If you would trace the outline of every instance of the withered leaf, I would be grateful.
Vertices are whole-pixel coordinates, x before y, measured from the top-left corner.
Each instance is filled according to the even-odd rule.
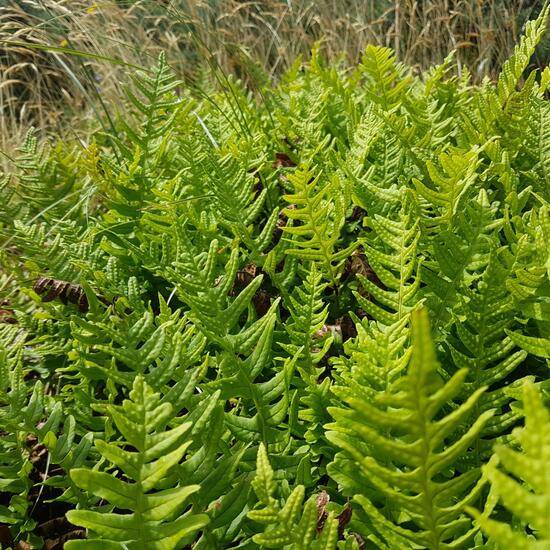
[[[46,277],[39,277],[32,288],[41,298],[43,302],[49,302],[58,299],[64,304],[72,303],[77,306],[82,313],[88,311],[89,307],[88,299],[82,286],[77,284]]]
[[[274,170],[281,167],[295,167],[296,163],[284,152],[275,152],[275,160],[272,166]]]
[[[352,516],[352,506],[348,503],[337,517],[338,521],[338,528],[339,538],[343,537],[344,530],[346,526],[350,521]]]
[[[322,491],[316,498],[316,504],[318,513],[317,530],[319,533],[322,531],[327,519],[328,515],[326,511],[326,507],[330,500],[330,496],[326,491]]]

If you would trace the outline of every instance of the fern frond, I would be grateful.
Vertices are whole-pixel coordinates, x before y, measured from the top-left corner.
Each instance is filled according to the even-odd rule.
[[[528,302],[545,292],[544,288],[548,280],[550,269],[550,215],[548,205],[544,205],[537,210],[531,210],[524,220],[515,219],[516,230],[510,223],[509,230],[509,238],[511,242],[511,255],[512,275],[506,283],[508,289],[518,303]],[[520,233],[517,237],[515,233]]]
[[[540,193],[546,197],[550,196],[550,126],[550,107],[546,101],[538,100],[534,102],[532,111],[530,114],[530,125],[527,140],[529,157],[533,158],[534,164],[532,171],[535,176],[534,187],[536,192]]]
[[[92,279],[94,270],[100,268],[104,254],[100,248],[94,245],[92,236],[89,231],[82,229],[73,221],[57,222],[55,231],[53,231],[44,223],[25,224],[16,220],[14,242],[21,250],[21,258],[26,264],[27,269],[37,278],[47,273],[52,278],[78,283],[81,277],[85,279]]]
[[[15,220],[24,218],[26,206],[24,201],[20,199],[17,193],[16,187],[9,175],[3,175],[0,176],[0,194],[3,198],[2,204],[0,207],[0,231],[5,234],[6,228],[10,228]]]
[[[240,334],[231,332],[246,311],[250,311],[251,302],[263,279],[263,275],[257,275],[233,300],[228,298],[237,275],[239,258],[239,249],[234,246],[225,267],[223,275],[218,279],[217,257],[217,240],[211,241],[208,252],[202,252],[194,246],[189,234],[182,226],[178,232],[178,260],[162,274],[175,284],[179,296],[190,307],[192,319],[207,336],[229,350],[245,344],[250,347],[253,345],[254,335],[258,335],[264,324],[274,315],[280,299],[273,300],[264,317],[252,322]]]
[[[365,111],[352,136],[350,149],[341,166],[342,170],[348,175],[353,183],[352,192],[353,203],[364,209],[371,215],[387,215],[389,211],[398,209],[402,198],[398,185],[399,180],[408,166],[407,151],[398,138],[391,132],[385,132],[386,125],[383,117],[377,109],[370,104]]]
[[[140,128],[135,130],[122,118],[121,123],[133,145],[138,147],[141,152],[140,157],[140,164],[145,170],[150,160],[150,156],[159,150],[174,121],[180,101],[171,93],[181,83],[175,79],[174,74],[167,62],[165,54],[161,52],[158,59],[158,64],[151,76],[144,72],[140,72],[132,76],[132,81],[142,98],[128,88],[126,92],[131,102],[143,117]],[[114,141],[124,155],[129,159],[135,155],[119,138]]]
[[[488,194],[482,189],[475,200],[469,202],[456,218],[456,230],[444,230],[435,235],[431,243],[430,260],[424,262],[421,274],[422,280],[425,284],[424,295],[433,316],[435,327],[442,327],[448,323],[450,313],[462,294],[483,276],[493,252],[499,250],[500,244],[496,231],[504,224],[498,216],[498,205],[489,203]]]
[[[21,203],[28,214],[24,217],[38,216],[50,220],[60,217],[71,207],[78,207],[80,202],[80,193],[87,194],[81,187],[79,161],[78,155],[61,143],[51,148],[39,143],[36,130],[32,127],[28,132],[20,149],[16,161],[19,171],[18,183],[12,182],[13,190],[19,197]]]
[[[213,389],[221,388],[221,396],[230,399],[242,399],[242,407],[226,413],[225,423],[238,440],[248,443],[259,440],[269,443],[280,442],[286,438],[285,423],[288,419],[290,405],[294,391],[289,387],[296,364],[297,356],[285,359],[281,367],[276,368],[267,376],[268,370],[271,360],[271,343],[273,336],[274,318],[263,326],[255,350],[247,359],[241,360],[227,354],[220,358],[220,379],[212,384]],[[266,381],[261,381],[264,376]]]
[[[459,393],[466,376],[466,371],[458,371],[447,383],[442,383],[437,372],[438,368],[426,311],[420,310],[412,314],[412,354],[407,374],[397,380],[371,402],[345,395],[346,391],[342,389],[343,398],[350,408],[331,408],[330,412],[337,422],[327,425],[327,437],[358,465],[361,475],[346,489],[364,509],[378,537],[383,540],[385,548],[409,548],[414,544],[430,549],[453,548],[468,541],[476,532],[462,512],[464,506],[475,501],[480,493],[479,472],[474,470],[464,474],[455,473],[450,479],[447,473],[459,456],[468,451],[491,416],[493,411],[488,411],[474,418],[466,432],[461,429],[463,422],[474,413],[476,404],[485,389],[481,388],[452,413],[445,414],[443,410],[447,402]],[[408,526],[402,525],[395,513],[398,509],[408,520]],[[337,470],[342,459],[338,454],[329,472]]]
[[[547,2],[536,20],[527,22],[524,34],[521,38],[520,43],[515,47],[514,52],[510,59],[506,61],[501,71],[497,85],[498,97],[500,103],[503,107],[510,97],[517,89],[518,83],[532,56],[546,29],[548,14],[550,7]]]
[[[354,244],[342,249],[337,250],[340,232],[345,220],[345,212],[349,202],[349,194],[346,190],[344,182],[340,180],[336,174],[328,181],[320,174],[315,175],[311,167],[305,165],[289,176],[289,180],[294,190],[293,194],[283,195],[285,200],[295,206],[294,210],[286,207],[285,213],[288,217],[298,223],[283,228],[284,232],[295,237],[292,241],[293,248],[287,249],[286,253],[297,257],[303,260],[318,262],[322,268],[323,273],[334,286],[340,276],[344,262],[355,248]]]
[[[354,294],[360,307],[368,314],[381,323],[391,325],[404,317],[418,305],[420,300],[418,293],[420,282],[419,271],[423,262],[418,249],[420,235],[420,228],[418,220],[414,221],[414,213],[405,203],[397,218],[393,219],[376,215],[368,220],[368,225],[373,230],[361,239],[365,254],[378,280],[373,280],[360,273],[356,276],[361,287]]]
[[[437,227],[454,226],[461,201],[478,176],[476,170],[479,163],[479,153],[476,149],[465,152],[458,149],[450,152],[440,153],[439,158],[440,168],[430,161],[426,163],[431,182],[427,184],[417,179],[413,180],[419,195],[427,201],[433,211],[424,221],[429,228]]]
[[[357,336],[345,343],[344,350],[349,358],[335,364],[339,376],[347,389],[342,395],[340,388],[333,389],[341,398],[349,394],[368,401],[373,401],[378,393],[385,391],[404,374],[410,360],[411,348],[405,345],[410,337],[410,315],[406,315],[391,325],[364,320],[360,322],[356,322]]]
[[[67,548],[89,547],[90,541],[104,541],[109,545],[115,542],[124,543],[128,548],[143,549],[159,549],[176,548],[182,539],[196,532],[207,524],[208,518],[205,514],[183,513],[188,498],[200,488],[196,485],[180,486],[155,490],[162,485],[165,477],[182,459],[190,443],[186,433],[191,427],[189,423],[183,423],[174,428],[166,430],[166,425],[172,416],[172,407],[168,404],[161,404],[159,394],[155,394],[139,375],[128,398],[121,406],[110,406],[107,410],[124,438],[124,445],[96,440],[95,445],[97,451],[116,466],[128,481],[120,479],[107,472],[78,468],[71,470],[71,477],[77,486],[109,502],[112,508],[127,510],[132,513],[104,512],[89,510],[72,510],[66,515],[73,524],[85,527],[90,531],[88,541],[72,541],[67,544]],[[123,449],[130,445],[135,451]]]
[[[515,429],[513,433],[514,439],[521,445],[521,449],[514,449],[500,445],[495,448],[495,459],[483,467],[483,473],[491,484],[492,501],[483,514],[471,508],[469,510],[485,534],[497,543],[499,548],[514,548],[531,549],[544,548],[550,545],[550,530],[548,522],[548,511],[550,507],[550,477],[546,466],[550,458],[550,414],[534,384],[525,382],[523,392],[523,407],[525,415],[525,427]],[[491,512],[497,501],[502,503],[506,511],[514,518],[519,518],[523,524],[520,529],[513,529],[510,520],[506,522],[491,518]]]
[[[248,512],[248,517],[252,520],[267,526],[264,532],[257,534],[252,537],[253,542],[263,548],[290,548],[296,550],[326,550],[335,549],[338,538],[338,521],[331,511],[321,530],[318,529],[318,512],[314,496],[303,505],[305,490],[304,486],[297,486],[289,496],[282,507],[274,496],[275,486],[273,479],[274,473],[271,467],[264,444],[260,444],[257,457],[256,476],[252,484],[255,492],[262,507]]]
[[[323,276],[318,270],[315,263],[311,263],[311,269],[308,275],[304,280],[303,288],[297,287],[289,297],[289,301],[286,305],[292,318],[286,324],[285,328],[290,338],[290,344],[280,343],[292,356],[298,352],[304,364],[304,372],[312,376],[314,367],[318,364],[326,354],[332,343],[333,336],[320,334],[328,317],[328,305],[323,304],[322,293],[329,284],[321,282]]]
[[[411,84],[412,78],[405,74],[405,67],[401,64],[397,63],[395,59],[395,54],[388,48],[378,46],[368,45],[361,59],[361,63],[358,70],[363,74],[367,76],[367,83],[366,94],[369,99],[375,103],[379,104],[383,110],[388,111],[395,110],[402,102],[403,97]]]
[[[444,340],[444,345],[449,347],[451,357],[449,363],[443,365],[449,377],[458,369],[467,369],[468,373],[458,398],[460,402],[466,401],[468,397],[481,387],[487,387],[487,391],[480,398],[476,405],[477,414],[493,409],[498,412],[486,423],[481,437],[475,443],[471,453],[465,456],[462,462],[478,467],[490,457],[494,440],[506,433],[519,419],[519,411],[512,407],[508,412],[508,405],[511,400],[510,389],[522,383],[522,378],[518,379],[502,388],[502,381],[510,378],[525,360],[527,355],[507,333],[514,324],[515,304],[504,284],[509,273],[496,254],[491,257],[489,264],[480,281],[472,288],[463,290],[460,305],[452,312],[453,321],[449,334]]]

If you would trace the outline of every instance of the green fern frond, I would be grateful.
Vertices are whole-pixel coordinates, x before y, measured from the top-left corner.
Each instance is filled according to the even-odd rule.
[[[515,218],[509,226],[509,238],[511,242],[512,270],[513,274],[506,283],[507,287],[518,303],[525,303],[544,293],[544,289],[550,273],[550,220],[549,208],[546,204],[537,210],[533,210],[522,219]]]
[[[386,127],[385,121],[378,109],[370,105],[365,111],[350,140],[351,146],[347,155],[341,165],[343,172],[348,175],[353,183],[352,190],[352,197],[354,204],[364,209],[371,215],[387,215],[390,211],[398,209],[402,198],[398,185],[400,177],[409,166],[406,149],[394,133],[384,131]]]
[[[295,550],[326,550],[335,549],[338,538],[338,521],[331,511],[321,530],[318,529],[318,512],[314,496],[303,505],[305,489],[302,485],[296,487],[289,496],[283,506],[274,498],[275,484],[273,480],[274,473],[269,462],[265,447],[261,444],[258,450],[256,470],[256,476],[252,485],[262,507],[248,512],[248,518],[258,523],[266,525],[265,531],[252,537],[253,542],[261,548],[287,548]]]
[[[104,254],[100,248],[94,245],[90,232],[84,229],[80,229],[74,221],[57,221],[55,232],[46,223],[25,224],[17,220],[14,225],[16,230],[14,242],[21,249],[21,257],[30,273],[37,278],[46,274],[52,278],[72,282],[79,282],[81,277],[85,279],[91,279],[93,271],[101,267]]]
[[[550,106],[544,101],[538,100],[534,102],[530,117],[529,133],[528,131],[526,138],[529,156],[535,162],[531,172],[535,175],[534,186],[535,191],[547,197],[550,196],[550,144]]]
[[[241,406],[226,414],[226,425],[239,440],[248,443],[258,440],[268,443],[280,441],[286,438],[285,423],[288,419],[289,411],[293,393],[290,388],[290,383],[296,365],[297,355],[284,360],[282,366],[268,371],[272,359],[271,346],[275,320],[272,316],[263,326],[255,348],[251,355],[245,361],[230,354],[223,355],[219,361],[220,379],[212,383],[212,389],[221,389],[222,398],[243,400]],[[265,381],[260,380],[265,377]]]
[[[363,508],[377,535],[383,542],[382,548],[409,548],[416,545],[431,549],[453,548],[465,543],[473,537],[475,530],[462,512],[463,508],[477,499],[480,493],[479,471],[473,470],[464,474],[448,475],[448,468],[452,469],[456,459],[468,450],[478,437],[492,414],[490,410],[473,419],[465,434],[460,427],[473,413],[484,388],[477,390],[460,407],[446,415],[443,409],[460,391],[466,375],[465,371],[459,371],[447,382],[443,384],[437,373],[438,368],[426,310],[420,310],[412,314],[412,353],[407,375],[397,379],[385,392],[378,394],[372,402],[354,397],[345,397],[345,388],[341,391],[350,409],[331,408],[330,412],[337,422],[327,425],[327,437],[358,465],[360,474],[352,485],[346,488]],[[338,454],[328,473],[338,469],[342,457]]]
[[[214,174],[210,174],[208,192],[213,193],[216,207],[222,226],[227,226],[236,238],[238,238],[251,248],[252,252],[251,259],[256,260],[261,252],[268,246],[271,235],[276,227],[278,212],[278,208],[271,211],[261,231],[254,231],[253,225],[263,210],[267,195],[267,191],[265,187],[255,194],[254,188],[258,185],[256,178],[250,173],[250,169],[235,162],[233,153],[221,151],[223,156],[216,162]]]
[[[476,518],[476,522],[487,536],[498,544],[498,548],[538,549],[548,547],[550,543],[550,530],[548,522],[548,511],[550,507],[550,478],[547,466],[550,456],[550,414],[534,384],[525,382],[523,393],[523,407],[525,414],[525,427],[515,429],[513,433],[514,438],[521,446],[521,450],[499,445],[495,450],[496,458],[483,467],[483,473],[491,484],[491,499],[485,512],[481,513],[471,508],[467,510]],[[505,522],[490,517],[496,502],[501,502],[508,515],[509,520]],[[510,514],[521,520],[522,528],[512,529]]]
[[[418,293],[420,285],[419,271],[423,262],[418,249],[420,234],[419,220],[414,221],[414,214],[404,200],[404,205],[397,218],[393,219],[376,215],[368,219],[368,226],[373,230],[360,240],[371,268],[377,279],[374,280],[360,273],[356,276],[361,287],[354,294],[360,307],[375,319],[387,325],[391,325],[406,316],[421,302]]]
[[[77,178],[80,174],[79,159],[75,152],[67,148],[64,144],[60,143],[51,148],[39,143],[36,130],[32,127],[28,132],[19,152],[16,162],[19,172],[17,184],[13,183],[12,191],[19,197],[19,201],[27,212],[25,217],[38,216],[50,220],[61,216],[72,207],[78,207],[81,203],[79,194],[83,193],[81,181]]]
[[[217,256],[218,240],[211,241],[208,252],[202,252],[195,246],[188,232],[183,226],[178,231],[178,261],[161,273],[175,285],[178,294],[191,310],[191,317],[206,335],[226,349],[231,350],[246,343],[251,348],[254,335],[258,335],[265,323],[274,315],[279,303],[279,298],[269,304],[269,308],[264,317],[250,323],[240,334],[231,333],[244,313],[250,310],[252,299],[262,283],[263,275],[258,275],[233,299],[228,298],[237,275],[239,259],[239,248],[234,246],[226,264],[223,275],[218,275]],[[157,271],[157,264],[152,264]]]
[[[532,56],[546,29],[548,14],[550,7],[547,2],[536,20],[528,21],[526,25],[525,32],[521,39],[519,44],[515,47],[513,55],[506,62],[502,68],[497,85],[499,103],[504,106],[512,94],[516,92],[518,83]]]
[[[0,347],[0,422],[3,427],[3,432],[0,436],[0,487],[4,497],[0,510],[1,521],[18,529],[19,535],[26,538],[26,533],[33,531],[36,522],[26,515],[32,506],[30,496],[33,491],[38,490],[38,503],[44,487],[40,487],[34,475],[36,450],[45,447],[48,452],[48,463],[51,470],[56,470],[58,466],[66,469],[82,466],[87,458],[92,442],[92,433],[82,436],[76,435],[76,423],[74,417],[68,416],[63,423],[64,414],[61,402],[54,402],[46,393],[44,385],[40,380],[36,381],[32,389],[24,382],[29,369],[23,367],[23,348],[16,343],[10,353]],[[48,475],[47,485],[59,491],[58,501],[75,502],[74,487],[66,475]]]
[[[308,67],[308,76],[313,80],[318,80],[322,83],[325,108],[325,128],[331,136],[341,141],[345,138],[347,127],[352,124],[357,115],[357,111],[354,99],[354,90],[356,83],[354,79],[348,77],[345,73],[345,67],[340,60],[335,63],[329,63],[321,59],[321,44],[319,43],[312,48],[311,57]]]
[[[367,83],[366,94],[369,99],[375,103],[379,104],[383,110],[388,111],[394,110],[400,105],[407,90],[411,84],[412,78],[405,74],[405,67],[401,64],[397,63],[395,59],[395,54],[388,48],[378,46],[368,45],[362,57],[359,71],[363,74],[367,76]]]
[[[496,231],[503,226],[503,220],[498,217],[498,204],[490,204],[488,194],[482,189],[475,200],[470,201],[456,217],[456,230],[443,230],[436,234],[431,243],[430,260],[424,262],[421,277],[426,286],[423,294],[432,313],[435,326],[440,327],[445,326],[450,318],[450,313],[462,294],[482,277],[493,253],[501,248]]]
[[[182,539],[196,532],[207,524],[209,518],[204,514],[196,514],[191,511],[182,513],[190,496],[199,490],[198,485],[180,486],[159,489],[167,475],[182,459],[190,443],[186,433],[191,426],[188,422],[166,430],[166,424],[172,417],[172,407],[166,403],[162,405],[159,398],[138,375],[129,398],[120,406],[109,406],[108,411],[124,438],[123,444],[109,443],[99,440],[95,442],[96,449],[123,474],[128,481],[121,479],[110,473],[80,468],[71,470],[70,475],[77,486],[110,503],[111,509],[126,510],[131,513],[102,512],[91,510],[72,510],[66,515],[71,523],[87,528],[89,533],[88,541],[69,541],[67,548],[87,547],[94,542],[104,541],[108,544],[123,543],[129,548],[154,549],[176,549]],[[123,447],[128,446],[136,450],[128,450]]]
[[[280,344],[293,356],[301,349],[300,357],[304,363],[304,372],[310,375],[314,373],[314,368],[328,352],[333,340],[333,336],[321,334],[328,317],[328,305],[323,303],[322,294],[328,284],[321,282],[323,276],[318,270],[315,263],[311,263],[311,269],[308,275],[304,280],[303,288],[297,287],[289,297],[289,302],[285,305],[290,312],[291,318],[286,324],[285,328],[290,338],[290,344]]]
[[[0,231],[5,234],[6,228],[10,228],[15,220],[24,218],[26,206],[24,201],[18,196],[16,187],[9,175],[5,174],[0,176],[0,195],[4,198],[0,207]]]
[[[65,369],[65,376],[70,377],[75,373],[81,387],[97,388],[102,377],[108,380],[106,396],[110,400],[120,391],[133,386],[137,375],[143,376],[148,385],[163,394],[163,402],[168,402],[177,410],[190,406],[190,398],[208,365],[203,355],[207,340],[186,317],[179,319],[179,312],[171,313],[167,305],[163,304],[164,323],[158,316],[155,320],[149,310],[142,314],[119,318],[112,314],[102,319],[96,318],[93,322],[75,317],[72,322],[73,347],[71,368]]]
[[[362,176],[367,166],[367,160],[371,149],[376,143],[379,138],[383,126],[382,121],[373,105],[369,105],[363,113],[357,125],[350,130],[350,134],[348,138],[350,145],[346,160],[348,165],[351,165],[350,169],[356,177]]]
[[[544,358],[550,359],[550,339],[537,337],[527,336],[517,332],[509,331],[508,335],[513,342],[525,351],[533,355]]]
[[[460,304],[452,314],[453,320],[449,333],[444,340],[444,344],[450,351],[450,362],[443,365],[449,377],[458,369],[467,369],[468,373],[458,400],[463,403],[473,393],[481,387],[488,388],[476,404],[477,414],[493,409],[498,412],[486,423],[481,437],[475,443],[471,453],[465,456],[463,462],[478,467],[489,459],[495,439],[502,436],[518,421],[520,414],[514,407],[507,411],[511,398],[510,389],[522,383],[521,378],[501,388],[502,381],[510,378],[526,359],[527,353],[520,349],[512,336],[506,335],[514,323],[516,311],[514,301],[504,285],[509,272],[496,254],[491,257],[489,264],[480,281],[473,288],[465,289],[462,293]]]
[[[424,221],[428,227],[436,227],[453,226],[463,198],[478,176],[476,170],[480,162],[479,153],[476,149],[468,151],[457,150],[439,154],[440,168],[430,161],[427,162],[427,169],[431,182],[427,184],[417,179],[413,180],[419,194],[430,206],[433,210]]]
[[[343,249],[337,250],[340,232],[345,220],[345,212],[349,202],[349,194],[346,189],[346,183],[340,180],[336,174],[328,181],[320,174],[315,175],[313,169],[306,165],[289,175],[289,180],[294,190],[293,194],[283,195],[285,200],[296,207],[283,210],[288,217],[295,221],[294,225],[283,227],[286,233],[295,237],[292,241],[293,248],[287,249],[286,253],[297,257],[303,260],[318,262],[324,274],[331,283],[335,285],[341,273],[344,262],[356,246],[353,244]]]
[[[410,315],[406,315],[391,325],[364,320],[355,324],[358,333],[356,337],[345,344],[344,351],[349,358],[335,364],[339,376],[347,388],[342,394],[341,387],[336,387],[332,390],[342,398],[348,395],[352,395],[370,402],[374,400],[377,394],[385,391],[404,374],[410,360],[411,348],[405,345],[410,337]]]
[[[141,166],[145,169],[150,161],[150,156],[158,152],[173,123],[180,100],[174,97],[173,92],[181,83],[175,79],[174,74],[167,62],[165,54],[161,51],[157,66],[151,76],[144,72],[140,72],[132,76],[133,83],[141,98],[129,88],[126,92],[131,102],[143,118],[140,129],[135,130],[122,118],[120,122],[133,145],[138,147],[141,152],[140,159]],[[133,151],[124,144],[119,138],[114,141],[128,160],[134,156]]]

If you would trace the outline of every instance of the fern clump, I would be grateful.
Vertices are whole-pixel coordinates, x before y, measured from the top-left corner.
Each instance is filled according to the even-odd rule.
[[[526,25],[524,35],[497,81],[473,85],[466,67],[457,67],[453,54],[422,75],[403,64],[389,48],[368,45],[354,71],[344,63],[326,64],[321,43],[274,84],[266,73],[255,91],[217,72],[191,87],[177,79],[165,55],[130,79],[120,111],[80,144],[70,140],[47,143],[32,128],[0,181],[0,547],[5,548],[160,548],[167,550],[243,548],[305,549],[547,547],[548,490],[546,472],[550,343],[550,150],[549,71],[525,73],[548,22],[547,4],[536,20]]]

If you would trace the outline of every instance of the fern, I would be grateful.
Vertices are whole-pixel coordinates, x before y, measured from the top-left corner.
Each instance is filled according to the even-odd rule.
[[[544,548],[549,544],[550,534],[547,518],[547,511],[550,506],[550,485],[546,465],[549,459],[548,452],[550,440],[550,415],[535,384],[525,383],[523,390],[523,405],[525,417],[525,426],[514,430],[513,437],[521,446],[521,451],[499,445],[495,450],[495,459],[483,467],[484,476],[491,482],[491,492],[485,512],[481,513],[471,508],[468,511],[476,518],[476,522],[490,539],[496,542],[498,548]],[[521,520],[521,529],[513,529],[509,522],[504,522],[490,517],[498,502],[502,502],[507,512]]]
[[[288,415],[293,392],[290,388],[290,383],[295,367],[297,357],[286,359],[281,367],[274,370],[269,378],[262,382],[260,376],[266,376],[266,372],[271,360],[271,340],[273,336],[274,318],[264,326],[253,353],[243,361],[235,358],[230,354],[224,354],[220,359],[220,380],[213,383],[212,388],[221,388],[223,397],[243,400],[242,406],[231,412],[226,414],[226,424],[238,439],[247,443],[258,440],[268,443],[285,441],[288,437],[288,433],[285,429],[285,421]]]
[[[323,272],[330,282],[335,285],[340,275],[344,261],[354,249],[354,244],[337,251],[337,246],[340,230],[344,222],[345,211],[347,206],[347,193],[343,183],[335,176],[332,180],[325,182],[320,174],[314,177],[314,172],[306,165],[288,177],[294,190],[293,194],[285,195],[283,199],[297,207],[293,209],[285,208],[285,214],[291,219],[301,223],[299,225],[287,226],[283,229],[287,234],[297,237],[292,240],[293,247],[286,250],[286,253],[307,260],[318,262],[322,268]]]
[[[290,312],[291,318],[285,327],[290,339],[290,343],[281,345],[292,355],[298,353],[304,362],[304,375],[313,375],[314,367],[321,361],[328,351],[333,341],[333,336],[325,337],[322,332],[328,317],[328,305],[323,305],[322,294],[328,284],[320,282],[322,275],[317,269],[316,264],[312,262],[310,273],[304,281],[303,288],[297,287],[289,299],[288,308]]]
[[[412,332],[412,356],[406,376],[400,378],[370,402],[347,396],[346,387],[337,390],[350,409],[335,408],[329,409],[336,421],[328,426],[328,439],[338,446],[359,466],[360,474],[352,485],[346,488],[363,508],[373,528],[372,541],[382,548],[408,548],[418,543],[427,548],[452,548],[471,539],[475,530],[462,512],[464,506],[475,501],[480,493],[479,472],[475,470],[449,478],[447,472],[458,457],[468,450],[492,415],[492,411],[487,411],[475,418],[465,433],[460,433],[463,422],[472,414],[484,387],[473,393],[466,402],[454,411],[445,415],[442,410],[448,401],[458,394],[466,375],[464,370],[457,372],[447,383],[442,383],[437,373],[438,368],[425,310],[413,313]],[[341,459],[338,454],[331,470],[336,470]],[[410,526],[402,525],[406,520]]]
[[[476,171],[478,163],[478,151],[474,150],[466,152],[458,150],[448,153],[441,153],[439,157],[441,171],[431,162],[427,161],[427,168],[431,181],[435,188],[427,186],[419,180],[414,180],[419,195],[428,201],[435,211],[429,215],[428,224],[435,226],[453,226],[455,217],[458,212],[461,199],[474,183],[477,176]]]
[[[40,217],[49,220],[69,210],[75,209],[78,214],[83,210],[83,199],[89,199],[88,193],[93,192],[93,186],[90,190],[82,189],[78,181],[79,171],[79,164],[77,155],[60,144],[49,151],[47,147],[39,144],[36,129],[30,129],[19,151],[19,155],[15,161],[19,170],[19,181],[17,187],[13,188],[26,215],[21,217]]]
[[[443,230],[433,238],[431,249],[431,261],[424,262],[421,276],[426,285],[426,299],[433,314],[435,326],[446,325],[449,318],[449,313],[455,305],[459,297],[481,278],[490,260],[491,254],[499,248],[497,232],[503,222],[497,216],[497,204],[490,204],[486,193],[482,190],[476,199],[470,202],[458,216],[458,231]]]
[[[108,128],[75,145],[71,140],[44,145],[31,130],[11,168],[0,179],[0,408],[0,520],[1,545],[131,548],[339,548],[497,548],[498,533],[514,537],[518,545],[546,545],[545,525],[531,514],[530,499],[518,515],[508,494],[537,499],[545,491],[515,467],[539,460],[529,445],[517,446],[514,434],[534,434],[529,405],[543,418],[540,402],[526,400],[527,427],[518,432],[523,408],[517,400],[526,381],[547,392],[550,351],[550,198],[548,194],[548,70],[523,75],[545,28],[547,5],[531,24],[498,80],[473,85],[468,69],[449,58],[423,74],[398,62],[390,48],[367,46],[356,71],[343,58],[328,62],[321,42],[274,84],[265,72],[255,88],[218,71],[189,86],[179,81],[162,53],[155,67],[137,72]],[[487,510],[476,516],[482,532],[464,511],[469,506]],[[489,526],[497,535],[487,542],[483,529]],[[77,529],[57,517],[66,513]],[[64,533],[46,531],[62,524]]]
[[[65,475],[49,475],[60,468],[66,469],[82,466],[88,457],[92,438],[91,434],[77,436],[75,419],[71,416],[66,417],[62,428],[63,410],[60,402],[53,404],[46,396],[42,381],[36,381],[31,393],[24,380],[23,355],[20,345],[14,345],[15,351],[9,354],[4,350],[0,351],[0,370],[2,381],[0,389],[0,420],[5,431],[0,438],[1,457],[0,462],[0,486],[5,498],[5,505],[0,505],[0,515],[3,523],[18,529],[15,538],[28,539],[38,523],[30,515],[33,511],[30,499],[32,493],[39,493],[35,506],[46,499],[47,488],[52,487],[59,492],[58,501],[76,502],[74,487]],[[37,455],[42,447],[48,450],[47,466],[42,487],[36,479]]]
[[[274,473],[272,469],[264,445],[259,445],[256,470],[256,476],[252,484],[262,508],[253,510],[248,513],[249,518],[259,523],[267,525],[265,531],[252,537],[253,542],[262,548],[287,548],[306,550],[311,548],[328,550],[336,548],[336,543],[338,539],[338,520],[330,512],[319,535],[318,530],[318,512],[314,497],[309,499],[304,506],[303,502],[305,490],[303,486],[297,486],[292,492],[282,507],[273,495],[275,487],[273,479]]]
[[[190,427],[190,423],[181,423],[176,427],[166,430],[166,424],[171,419],[172,407],[168,404],[161,404],[159,396],[138,375],[129,398],[120,406],[110,406],[108,412],[125,439],[121,444],[109,443],[99,440],[95,442],[96,449],[126,477],[126,481],[106,472],[78,468],[71,470],[71,478],[81,488],[109,502],[111,509],[127,510],[132,513],[104,512],[92,510],[75,510],[68,513],[70,522],[88,528],[92,536],[86,541],[72,541],[65,545],[69,548],[87,547],[100,542],[108,547],[119,547],[121,542],[129,548],[177,548],[182,540],[206,525],[208,520],[207,515],[190,512],[183,513],[187,499],[200,488],[195,485],[166,487],[164,481],[172,469],[181,461],[189,444],[186,433]],[[125,446],[130,446],[136,450],[126,450]]]
[[[419,304],[418,291],[420,284],[419,272],[422,262],[418,249],[420,234],[418,221],[413,222],[413,211],[405,204],[396,220],[376,215],[367,222],[372,231],[362,241],[365,253],[378,280],[372,280],[367,276],[360,273],[357,276],[360,287],[354,294],[360,307],[375,319],[387,325],[391,325],[405,316]]]
[[[536,100],[530,118],[530,131],[527,137],[527,143],[529,147],[528,154],[533,155],[534,164],[533,171],[535,175],[534,189],[545,196],[549,196],[548,182],[550,178],[550,152],[547,145],[550,141],[550,136],[548,136],[548,126],[550,118],[550,108],[544,101]]]
[[[344,347],[345,355],[335,366],[341,379],[349,389],[352,395],[369,401],[373,400],[378,393],[385,391],[403,375],[410,360],[411,349],[403,344],[409,339],[410,323],[410,314],[391,325],[385,325],[381,323],[369,322],[366,318],[361,322],[356,322],[357,337],[347,342]]]
[[[362,57],[359,70],[362,74],[366,75],[368,80],[367,97],[372,101],[378,104],[386,111],[390,111],[396,109],[401,103],[403,97],[412,80],[410,77],[404,75],[405,70],[403,66],[396,63],[394,53],[388,48],[379,47],[368,45]]]
[[[133,84],[142,96],[141,99],[132,89],[127,89],[127,94],[132,104],[142,116],[141,129],[136,131],[123,118],[121,121],[123,128],[134,145],[138,147],[140,152],[139,163],[145,171],[151,162],[151,157],[156,153],[162,152],[163,144],[169,136],[169,131],[177,112],[174,108],[180,103],[174,96],[170,97],[171,92],[180,84],[174,77],[173,73],[166,60],[165,53],[160,53],[158,60],[158,64],[152,75],[141,72],[132,77]],[[123,154],[130,160],[134,156],[131,150],[123,144],[122,140],[116,139],[115,142]]]
[[[384,118],[377,108],[369,105],[365,110],[360,121],[350,137],[351,146],[342,164],[342,171],[351,178],[352,183],[352,199],[354,204],[367,211],[372,215],[387,215],[391,210],[395,210],[399,207],[401,196],[397,183],[404,169],[409,166],[406,150],[395,135],[385,132],[386,127]]]
[[[502,262],[494,255],[481,279],[474,289],[468,289],[463,293],[460,305],[453,314],[453,327],[445,340],[450,352],[451,357],[447,368],[449,377],[458,369],[467,369],[468,373],[459,396],[461,402],[466,401],[471,394],[481,387],[487,387],[487,391],[482,394],[476,405],[477,414],[492,409],[499,411],[486,424],[481,438],[476,441],[472,452],[465,456],[463,461],[478,467],[490,457],[494,439],[502,436],[519,419],[519,412],[513,408],[507,412],[507,405],[511,402],[510,387],[520,385],[523,381],[517,374],[517,379],[507,387],[498,387],[518,369],[527,357],[527,352],[517,348],[516,342],[507,333],[513,325],[515,310],[514,303],[506,289],[505,282],[508,274]]]
[[[512,56],[503,66],[497,85],[499,102],[503,106],[516,90],[520,78],[543,35],[545,30],[548,14],[549,6],[547,2],[536,20],[527,22],[526,26],[525,33],[516,47]]]

